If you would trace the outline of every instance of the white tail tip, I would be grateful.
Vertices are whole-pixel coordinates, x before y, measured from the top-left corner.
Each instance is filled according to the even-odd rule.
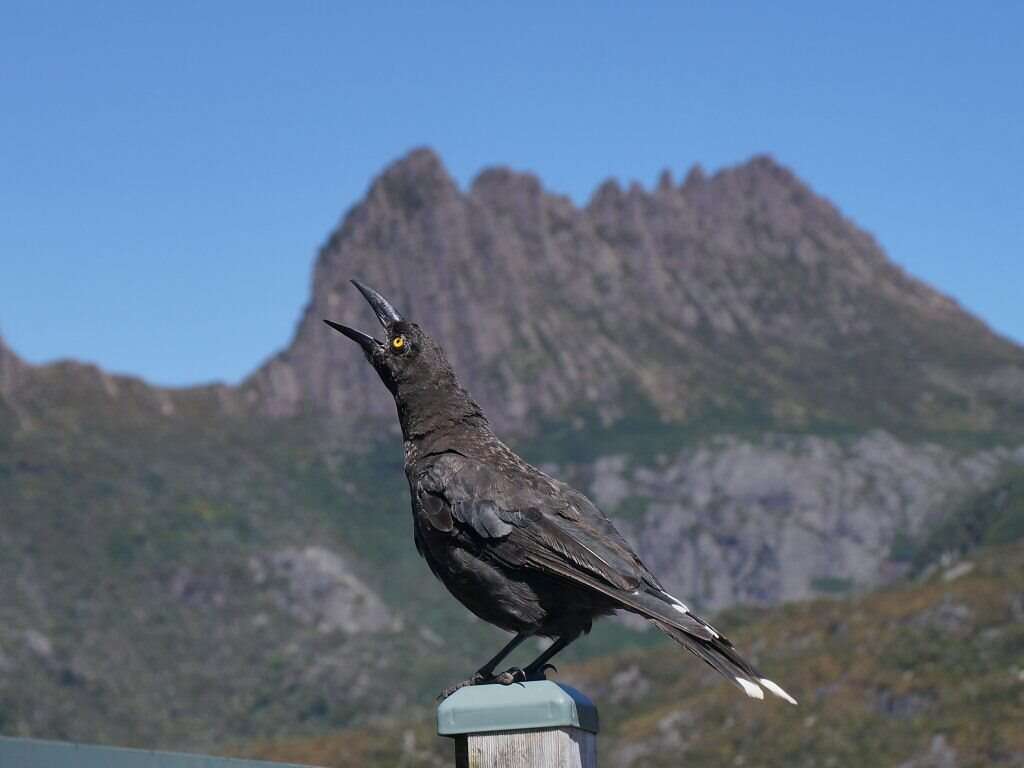
[[[781,698],[794,705],[799,704],[794,698],[778,685],[769,679],[761,678],[758,682],[771,693]]]
[[[752,682],[736,675],[735,679],[743,689],[747,696],[757,699],[763,700],[764,694],[762,690],[759,686]]]

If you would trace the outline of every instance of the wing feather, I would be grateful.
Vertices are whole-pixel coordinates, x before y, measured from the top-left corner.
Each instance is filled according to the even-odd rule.
[[[571,578],[578,570],[619,590],[634,591],[645,579],[656,582],[605,516],[584,497],[563,484],[540,475],[544,480],[531,483],[511,481],[497,470],[457,454],[444,454],[416,478],[414,492],[428,522],[438,531],[449,532],[458,526],[487,541],[508,539],[520,563]]]

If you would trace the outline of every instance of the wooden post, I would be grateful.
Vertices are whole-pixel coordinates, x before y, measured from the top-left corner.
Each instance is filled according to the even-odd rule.
[[[461,689],[441,703],[437,712],[438,734],[455,739],[455,768],[597,768],[596,735],[598,731],[598,716],[596,707],[587,697],[572,687],[552,681],[537,681],[520,684],[471,686]]]

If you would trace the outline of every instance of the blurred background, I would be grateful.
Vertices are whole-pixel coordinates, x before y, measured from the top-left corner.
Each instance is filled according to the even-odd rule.
[[[487,659],[504,639],[449,598],[414,552],[394,405],[354,347],[319,323],[323,317],[371,330],[374,318],[347,280],[363,278],[444,343],[459,374],[504,437],[529,460],[577,486],[608,512],[669,589],[706,614],[802,702],[798,710],[747,700],[684,654],[627,620],[606,620],[565,655],[559,677],[582,687],[602,707],[602,765],[1024,765],[1024,443],[1024,207],[1019,9],[926,4],[850,8],[599,4],[417,7],[186,3],[166,6],[11,3],[0,13],[0,734],[259,756],[331,766],[449,765],[451,748],[430,727],[435,692]]]

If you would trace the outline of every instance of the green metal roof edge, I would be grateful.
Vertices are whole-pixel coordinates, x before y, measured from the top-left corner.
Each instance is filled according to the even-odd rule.
[[[20,768],[115,768],[311,768],[310,766],[186,753],[156,751],[141,749],[0,736],[0,766],[16,766]]]
[[[594,733],[598,732],[599,724],[597,708],[589,698],[571,686],[553,681],[536,681],[519,684],[467,686],[454,693],[440,704],[437,710],[437,733],[442,736],[453,736],[471,733],[568,727],[575,727]]]

